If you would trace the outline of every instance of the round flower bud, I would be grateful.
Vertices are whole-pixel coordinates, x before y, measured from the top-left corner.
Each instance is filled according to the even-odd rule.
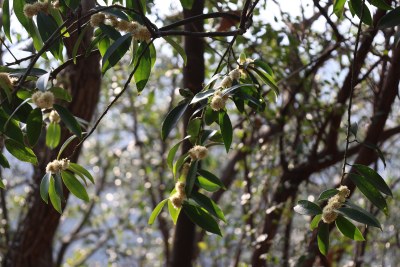
[[[175,209],[178,209],[182,207],[183,199],[179,194],[173,194],[170,198],[170,200],[172,204]]]
[[[60,159],[59,163],[61,167],[62,171],[63,170],[69,169],[68,168],[70,164],[70,160],[69,160],[66,158],[61,160]]]
[[[192,160],[200,160],[205,158],[208,154],[208,149],[206,147],[197,145],[195,146],[189,150],[189,155]]]
[[[50,112],[49,119],[51,123],[59,123],[60,121],[60,117],[57,111],[53,110]]]
[[[226,76],[221,82],[220,87],[224,88],[228,88],[232,86],[232,82],[233,82],[230,76]]]
[[[36,4],[38,7],[39,11],[41,11],[45,13],[49,13],[48,12],[50,5],[50,3],[48,2],[36,2]]]
[[[13,82],[11,78],[10,79],[9,74],[1,72],[0,75],[0,79],[1,81],[0,88],[2,84],[6,85],[9,89],[10,88],[13,86]]]
[[[234,80],[238,81],[240,78],[241,77],[241,73],[239,69],[235,69],[233,70],[229,73],[229,77],[233,80]]]
[[[54,103],[54,96],[52,92],[51,92],[48,91],[43,93],[41,98],[42,104],[41,106],[38,106],[42,108],[48,109],[52,108]]]
[[[211,101],[210,106],[214,111],[218,111],[225,108],[225,104],[226,104],[224,100],[221,96],[218,95],[214,95]]]
[[[127,32],[130,26],[129,27],[130,23],[130,22],[125,20],[121,20],[121,22],[120,20],[117,27],[119,31],[123,31]]]
[[[28,18],[31,18],[37,15],[40,10],[40,7],[38,5],[34,4],[25,4],[24,7],[23,11],[24,15]]]
[[[141,25],[136,22],[130,22],[127,26],[127,32],[129,32],[133,34],[136,33],[137,29],[138,30],[140,26]]]
[[[93,14],[90,19],[90,25],[93,27],[98,27],[102,22],[103,24],[106,18],[105,14],[101,13],[95,13],[97,14]]]
[[[179,181],[175,184],[175,188],[176,190],[179,194],[184,195],[185,193],[185,183]]]
[[[347,186],[343,186],[343,185],[339,187],[338,190],[339,190],[338,194],[343,197],[345,198],[349,197],[350,193],[350,191]]]
[[[335,221],[338,215],[335,211],[331,209],[326,206],[323,210],[322,218],[323,222],[327,223],[327,224],[331,223]]]
[[[140,41],[147,41],[151,39],[151,34],[147,28],[145,26],[139,25],[139,26],[133,33],[133,38]]]
[[[55,160],[47,164],[46,168],[46,172],[48,173],[52,173],[53,174],[57,173],[61,170],[62,166],[58,160]]]

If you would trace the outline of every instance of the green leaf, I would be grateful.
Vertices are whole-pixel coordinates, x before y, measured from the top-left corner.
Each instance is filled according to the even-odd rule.
[[[83,30],[81,30],[81,32],[78,37],[74,45],[72,53],[72,56],[74,64],[78,63],[77,62],[76,57],[81,43],[85,35],[87,30],[91,28],[90,24],[87,24]]]
[[[185,192],[187,197],[190,197],[195,183],[197,170],[198,168],[198,162],[199,161],[195,160],[190,163],[190,167],[187,174]]]
[[[58,161],[62,153],[69,144],[70,143],[76,138],[78,137],[74,135],[75,136],[70,136],[63,144],[60,149],[57,156],[57,159]]]
[[[365,177],[368,182],[370,183],[377,189],[381,192],[387,195],[392,196],[392,192],[388,185],[386,183],[384,179],[374,170],[364,165],[357,164],[353,165],[360,174]]]
[[[50,184],[48,192],[49,194],[50,200],[54,208],[61,214],[62,212],[61,203],[61,199],[58,195],[55,188],[55,182],[52,176],[50,178]]]
[[[37,108],[32,110],[28,117],[27,122],[27,135],[30,146],[34,146],[37,142],[40,136],[42,129],[42,123],[43,119],[42,116],[42,112],[40,108]]]
[[[381,226],[379,222],[372,214],[365,210],[361,208],[354,205],[352,205],[349,207],[342,207],[338,209],[339,213],[355,221],[371,226],[376,227],[381,229]],[[348,202],[345,203],[349,206]]]
[[[10,166],[8,160],[6,158],[3,154],[3,153],[0,152],[0,165],[4,168],[10,168]]]
[[[350,179],[365,196],[377,207],[387,215],[388,215],[388,207],[385,199],[377,189],[364,177],[356,174],[350,173],[348,176]]]
[[[336,189],[330,189],[323,191],[318,198],[318,201],[323,200],[329,199],[330,198],[337,194],[339,191]]]
[[[219,114],[219,122],[221,133],[227,153],[228,153],[232,142],[233,136],[233,130],[232,125],[230,119],[228,115],[225,111],[220,111]]]
[[[198,192],[193,192],[191,196],[192,199],[196,202],[209,213],[214,216],[218,218],[226,223],[226,220],[224,215],[222,211],[214,201],[208,197]]]
[[[13,120],[9,120],[10,117],[1,109],[0,110],[0,128],[3,133],[10,138],[11,138],[22,144],[24,141],[23,134],[17,122]],[[7,127],[5,130],[4,127],[7,122]]]
[[[318,245],[318,247],[322,255],[326,256],[329,249],[329,225],[325,223],[321,222],[319,225],[317,237]]]
[[[195,0],[180,0],[181,4],[184,9],[191,10]]]
[[[183,115],[187,108],[189,104],[186,102],[182,102],[179,104],[168,113],[166,117],[162,123],[162,130],[161,135],[163,140],[165,140],[168,136],[171,131],[175,128],[179,120]]]
[[[134,77],[137,89],[140,92],[144,89],[149,79],[151,72],[151,70],[154,64],[155,60],[155,49],[153,43],[149,44],[145,42],[141,42],[141,43],[136,53],[134,63],[135,66],[138,65],[138,67],[135,73],[134,72]]]
[[[3,2],[2,13],[2,17],[3,29],[5,34],[10,42],[12,42],[10,31],[10,13],[9,0],[4,0]]]
[[[1,189],[5,189],[5,186],[2,179],[0,177],[0,187]]]
[[[303,215],[307,215],[314,216],[322,213],[322,209],[316,204],[307,200],[299,200],[297,204],[294,208],[294,210],[298,213]]]
[[[273,89],[277,96],[278,94],[279,96],[279,89],[276,83],[276,82],[273,77],[269,74],[263,71],[256,68],[250,67],[250,69],[254,71],[261,79],[263,82]]]
[[[75,195],[77,197],[87,202],[89,201],[89,197],[84,187],[75,176],[71,173],[67,171],[62,171],[61,174],[63,180],[65,185],[71,193]]]
[[[362,234],[358,228],[351,222],[342,216],[339,215],[335,221],[336,226],[339,231],[345,236],[353,240],[358,241],[365,241],[365,240]]]
[[[64,200],[63,187],[62,182],[62,178],[60,172],[56,173],[53,176],[55,184],[55,190],[57,194],[60,198],[62,200]]]
[[[50,181],[52,178],[51,173],[46,173],[43,177],[40,184],[40,193],[41,197],[46,204],[48,204],[48,195],[50,183]]]
[[[13,156],[22,161],[31,163],[35,165],[38,163],[36,156],[32,150],[30,148],[26,147],[22,144],[12,139],[6,139],[5,142],[5,146],[6,148]]]
[[[200,187],[210,192],[214,192],[220,189],[221,188],[226,189],[224,185],[220,179],[212,173],[205,170],[200,169],[199,171],[198,169],[198,174],[200,175],[197,180],[198,183]]]
[[[370,26],[372,26],[373,21],[372,18],[371,14],[368,7],[364,3],[364,7],[362,1],[363,0],[350,0],[350,2],[351,6],[355,13],[361,20],[362,17],[362,22]]]
[[[190,104],[194,104],[200,101],[209,97],[214,94],[215,90],[213,89],[211,89],[209,90],[197,93],[193,98],[191,102],[190,103]]]
[[[208,107],[207,107],[205,111],[205,115],[204,118],[206,125],[211,125],[213,122],[218,121],[218,116],[219,112],[215,111],[212,108]]]
[[[368,0],[368,2],[372,4],[374,6],[382,10],[392,10],[393,8],[388,4],[387,4],[385,0]]]
[[[310,230],[312,231],[317,228],[320,221],[321,221],[322,215],[323,214],[319,214],[315,216],[314,217],[311,222],[310,225]]]
[[[87,178],[94,184],[94,179],[92,175],[91,175],[89,171],[88,171],[82,166],[78,164],[74,163],[71,162],[69,165],[69,170],[73,171],[72,172],[80,174],[86,177]]]
[[[46,144],[49,148],[53,149],[58,146],[61,136],[61,128],[58,123],[52,122],[48,124],[46,135]]]
[[[190,120],[187,126],[187,135],[191,136],[190,137],[190,142],[194,145],[199,136],[201,128],[202,120],[201,118],[196,118],[191,120]]]
[[[54,94],[55,98],[67,101],[67,102],[71,102],[72,101],[72,97],[68,91],[63,88],[59,87],[53,87],[48,90]]]
[[[168,167],[172,170],[173,166],[173,161],[175,157],[177,151],[182,142],[187,139],[191,137],[189,136],[187,136],[181,140],[176,144],[172,147],[168,153],[167,158],[167,163]]]
[[[187,157],[188,153],[184,153],[186,154],[181,155],[178,159],[173,166],[174,167],[172,169],[173,173],[175,179],[177,175],[177,173],[180,169],[181,167],[184,163]]]
[[[398,25],[400,25],[400,6],[396,8],[387,13],[386,15],[382,17],[378,23],[378,27],[381,29],[385,28],[394,27]]]
[[[149,225],[152,225],[164,206],[168,200],[169,199],[165,199],[163,200],[155,207],[150,216],[148,222]]]
[[[343,14],[344,6],[347,0],[335,0],[333,10],[334,14],[339,18],[341,18],[342,14]]]
[[[48,15],[47,14],[43,12],[39,12],[36,17],[37,25],[41,38],[44,42],[48,42],[51,37],[54,33],[58,31],[58,27],[57,23],[52,16]],[[50,51],[56,59],[62,60],[63,56],[62,54],[63,44],[61,40],[61,38],[55,38],[52,45],[51,45],[49,49]]]
[[[191,221],[200,227],[209,232],[222,236],[219,226],[215,219],[212,216],[199,206],[191,204],[187,202],[184,202],[182,207],[184,212],[188,216]]]
[[[7,84],[7,83],[2,80],[0,80],[0,89],[2,89],[6,95],[8,102],[11,103],[12,99],[12,95],[11,93],[13,89],[12,87]]]
[[[74,134],[78,137],[81,138],[82,136],[82,132],[81,128],[79,124],[73,115],[65,108],[57,104],[54,104],[53,107],[58,113],[60,115],[61,119],[65,124],[68,129]]]
[[[176,209],[175,208],[172,204],[170,200],[168,200],[168,207],[169,213],[174,224],[176,225],[181,209],[182,208]]]
[[[267,73],[272,76],[274,75],[272,68],[265,62],[261,60],[256,60],[252,63],[256,66],[257,66]]]
[[[104,55],[102,59],[102,72],[103,74],[109,69],[117,64],[129,49],[132,40],[132,36],[130,32],[120,37],[110,46],[109,46]]]
[[[166,37],[163,37],[178,53],[182,58],[186,67],[187,64],[187,56],[185,51],[182,46],[181,46],[170,37],[164,36]]]

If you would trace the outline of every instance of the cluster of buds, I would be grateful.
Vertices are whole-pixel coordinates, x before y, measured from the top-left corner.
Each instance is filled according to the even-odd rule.
[[[149,30],[144,26],[134,21],[118,20],[115,16],[111,15],[106,15],[103,13],[96,13],[91,16],[90,23],[92,27],[97,27],[101,24],[108,24],[120,31],[127,32],[131,33],[133,38],[140,41],[147,41],[151,39],[151,34]]]
[[[55,160],[47,164],[46,168],[46,172],[49,173],[55,174],[61,172],[59,171],[66,170],[69,166],[71,161],[65,158],[66,159],[56,160]]]
[[[8,86],[6,87],[11,88],[13,86],[13,82],[12,77],[11,79],[8,73],[6,73],[0,72],[0,86],[3,85]]]
[[[182,207],[182,204],[185,199],[186,199],[185,188],[185,184],[182,182],[178,181],[175,185],[175,188],[176,192],[172,195],[171,195],[169,199],[176,210]]]
[[[49,109],[53,107],[54,101],[55,99],[53,93],[48,91],[44,92],[38,91],[39,92],[35,92],[32,96],[32,100],[34,104],[43,109]]]
[[[227,101],[229,97],[226,93],[224,96],[221,90],[217,90],[214,94],[211,100],[210,106],[214,111],[218,111],[225,108],[226,102]]]
[[[57,111],[53,110],[52,110],[49,115],[49,119],[51,123],[55,123],[57,124],[59,123],[61,119],[60,120],[60,116]]]
[[[350,194],[350,190],[345,186],[341,186],[337,189],[338,191],[339,192],[328,200],[328,204],[324,207],[322,217],[323,222],[327,223],[327,224],[331,223],[335,221],[338,215],[339,214],[335,211],[342,206],[346,199]]]
[[[207,157],[208,153],[208,149],[206,147],[197,145],[193,147],[188,151],[189,155],[192,160],[201,160]]]
[[[50,7],[50,3],[46,1],[47,2],[36,2],[32,4],[25,4],[23,10],[24,14],[27,18],[31,18],[35,16],[40,12],[48,13],[48,11]],[[58,2],[56,2],[52,5],[56,8],[59,6]]]

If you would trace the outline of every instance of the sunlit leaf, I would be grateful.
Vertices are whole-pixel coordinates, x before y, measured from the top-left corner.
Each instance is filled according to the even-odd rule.
[[[81,199],[87,202],[89,201],[89,197],[87,193],[85,188],[73,174],[67,171],[62,171],[61,174],[63,181],[65,185],[72,194]]]
[[[182,208],[176,209],[175,208],[171,202],[172,201],[168,200],[168,210],[172,220],[174,221],[172,222],[176,225],[180,212]]]
[[[205,230],[211,233],[213,233],[222,236],[219,226],[215,219],[212,216],[199,206],[191,204],[187,202],[184,202],[183,205],[182,209],[192,222],[196,224]]]
[[[65,124],[68,129],[78,137],[81,138],[82,136],[82,132],[81,128],[79,124],[73,115],[65,108],[64,107],[57,104],[54,104],[53,107],[58,113],[60,115],[61,119]]]
[[[200,206],[206,210],[212,215],[225,222],[226,222],[225,216],[224,215],[222,211],[219,207],[213,200],[206,196],[198,192],[193,192],[191,196],[192,199],[197,202]]]
[[[58,123],[52,122],[47,126],[46,139],[46,145],[52,149],[58,146],[59,143],[61,138],[61,128]]]
[[[50,180],[50,184],[48,192],[50,199],[51,202],[53,206],[56,210],[57,211],[61,214],[62,212],[61,203],[61,199],[58,195],[55,188],[55,182],[53,178],[51,176]]]
[[[305,215],[309,215],[314,216],[322,213],[322,209],[316,204],[307,200],[299,200],[297,204],[294,208],[295,211],[300,214]]]
[[[35,165],[38,163],[36,156],[33,151],[29,148],[18,142],[11,139],[6,139],[5,142],[5,146],[6,148],[13,156],[22,161],[31,163]]]
[[[392,192],[388,185],[386,183],[384,179],[374,170],[364,165],[357,164],[353,165],[360,174],[365,177],[365,179],[381,192],[387,195],[392,196]]]
[[[339,231],[345,236],[353,240],[358,241],[365,241],[365,240],[360,231],[355,225],[348,220],[342,216],[339,215],[335,221],[336,226]]]
[[[72,163],[69,164],[69,168],[72,172],[81,174],[91,181],[94,185],[94,179],[92,175],[91,175],[89,171],[88,171],[82,166],[78,164],[70,162]]]
[[[322,214],[319,214],[315,216],[314,217],[311,222],[310,225],[310,230],[312,231],[318,227],[320,220],[321,222]]]
[[[156,53],[153,43],[149,44],[145,42],[142,42],[139,47],[136,53],[134,63],[135,67],[137,65],[139,66],[134,74],[134,77],[137,89],[140,93],[144,89],[149,79],[151,72],[153,66],[155,61]]]
[[[153,224],[155,220],[168,200],[169,199],[165,199],[163,200],[155,207],[150,216],[148,222],[149,225]]]

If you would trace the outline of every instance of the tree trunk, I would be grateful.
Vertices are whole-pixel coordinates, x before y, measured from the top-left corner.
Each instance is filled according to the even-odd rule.
[[[39,189],[40,183],[43,176],[46,165],[55,158],[57,154],[55,150],[52,151],[45,147],[44,140],[41,140],[41,144],[37,147],[36,152],[39,163],[34,170],[34,174],[32,179],[33,189],[27,199],[27,211],[23,216],[14,235],[4,261],[4,266],[39,267],[54,267],[52,247],[53,239],[60,221],[60,216],[51,205],[44,203],[40,196]],[[67,75],[73,100],[68,106],[68,109],[76,116],[85,120],[90,121],[98,101],[100,89],[101,76],[99,67],[99,54],[94,54],[89,57],[82,59],[75,65],[70,66],[65,72]],[[75,34],[64,41],[66,45],[68,54],[71,55],[73,46],[79,34]],[[82,11],[88,10],[94,6],[94,0],[82,1]],[[89,43],[92,34],[88,33],[81,47],[81,53]],[[66,155],[70,155],[75,145],[71,143],[64,153]],[[61,145],[70,134],[64,130],[62,136]],[[79,151],[70,159],[70,161],[76,161],[78,157]],[[68,192],[65,188],[64,195],[67,201],[68,196]]]
[[[192,266],[192,259],[194,258],[195,250],[195,226],[185,214],[182,211],[179,216],[175,231],[172,255],[170,266],[175,267],[187,267]],[[187,65],[185,66],[183,71],[184,87],[190,89],[195,94],[201,90],[205,75],[204,52],[204,46],[203,39],[186,36],[184,40],[184,45],[187,56]],[[184,18],[192,17],[203,13],[204,5],[204,0],[195,0],[191,10],[184,10]],[[203,21],[197,21],[194,23],[185,25],[185,30],[190,31],[200,32],[204,31]],[[184,124],[184,135],[186,135],[186,126],[194,110],[190,107],[184,116],[183,122]],[[183,144],[183,153],[187,152],[191,148],[191,144],[188,141]]]

